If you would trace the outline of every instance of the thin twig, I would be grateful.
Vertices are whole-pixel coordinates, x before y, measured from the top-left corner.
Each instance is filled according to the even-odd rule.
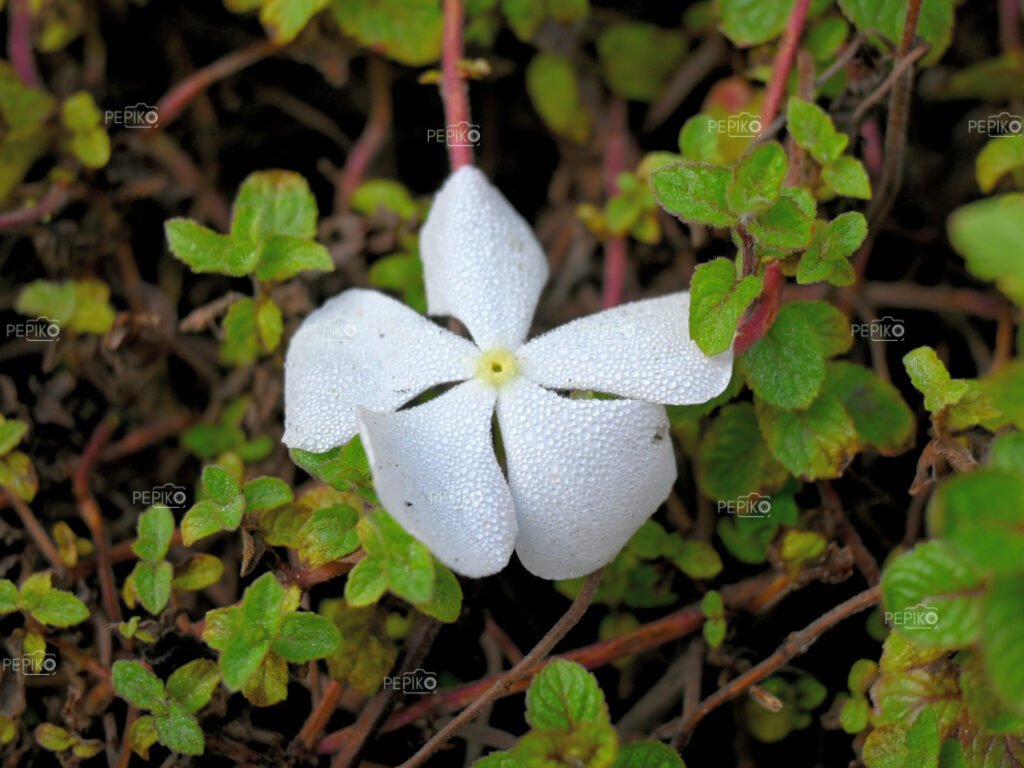
[[[361,183],[370,164],[379,151],[390,130],[392,119],[391,77],[387,61],[384,57],[371,55],[368,64],[368,75],[370,94],[370,107],[367,121],[362,133],[349,154],[338,182],[336,210],[340,212],[347,210],[353,194]]]
[[[8,34],[8,56],[12,66],[24,86],[31,88],[42,88],[43,84],[36,67],[33,52],[32,18],[29,0],[12,0],[9,9]]]
[[[54,214],[64,205],[68,197],[68,183],[64,181],[56,181],[36,204],[0,214],[0,231],[4,231],[25,225],[34,224]]]
[[[860,103],[853,114],[851,122],[856,125],[860,123],[869,110],[879,103],[895,84],[907,71],[914,64],[931,49],[930,43],[923,43],[897,62],[893,69],[883,82]]]
[[[463,0],[443,0],[443,14],[444,18],[443,37],[441,91],[447,128],[471,122],[468,98],[468,87],[459,69],[463,51],[463,35],[464,13]],[[451,142],[448,147],[451,168],[453,172],[464,166],[473,164],[473,148],[469,144],[457,145]]]
[[[757,665],[719,689],[701,703],[688,719],[679,726],[680,742],[686,739],[700,721],[718,707],[736,698],[753,686],[774,673],[793,658],[806,652],[820,636],[847,618],[873,606],[879,601],[880,587],[875,585],[829,610],[802,630],[792,633],[773,654]],[[668,728],[675,723],[666,726],[658,732],[673,732]]]
[[[8,503],[13,507],[23,526],[37,548],[62,580],[67,574],[67,567],[60,556],[59,551],[42,525],[38,520],[28,504],[10,490],[5,493]]]
[[[589,607],[601,578],[602,571],[598,570],[587,577],[574,601],[566,612],[522,660],[502,676],[483,694],[444,727],[407,761],[400,768],[416,768],[422,765],[439,749],[458,733],[460,729],[475,719],[491,702],[500,697],[515,683],[546,658],[551,650],[579,621]]]
[[[303,725],[295,740],[289,748],[289,753],[295,755],[311,750],[333,714],[344,687],[337,681],[332,679],[328,684],[320,700]]]
[[[684,674],[685,683],[682,715],[679,721],[680,725],[690,720],[700,705],[702,675],[705,646],[703,638],[699,637],[692,641],[684,658],[686,663]],[[680,749],[685,741],[685,734],[680,726],[669,742],[674,749]]]

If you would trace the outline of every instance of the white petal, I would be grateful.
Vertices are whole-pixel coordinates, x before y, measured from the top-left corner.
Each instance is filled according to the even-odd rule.
[[[497,410],[519,530],[516,551],[527,570],[549,580],[583,576],[612,560],[636,530],[668,496],[677,473],[666,414],[662,406],[634,400],[569,400],[520,377],[500,390]]]
[[[285,366],[285,434],[282,441],[288,446],[321,453],[348,441],[357,433],[356,408],[361,406],[377,410],[394,410],[433,385],[467,379],[473,375],[477,350],[470,342],[451,333],[389,297],[373,291],[350,290],[336,296],[308,316],[290,342]]]
[[[382,504],[408,532],[427,545],[438,558],[456,572],[474,578],[496,573],[506,566],[513,552],[517,529],[511,494],[494,455],[491,426],[496,390],[473,379],[420,406],[393,414],[359,410],[360,433],[370,461],[376,488]]]
[[[517,352],[521,373],[535,382],[556,389],[587,389],[664,404],[695,404],[709,400],[722,392],[731,380],[732,350],[713,357],[706,356],[688,335],[689,293],[677,293],[664,297],[627,304],[570,322],[531,341]]]
[[[452,315],[466,325],[477,344],[483,349],[498,347],[513,351],[526,339],[539,295],[548,276],[547,260],[529,225],[477,168],[466,166],[454,173],[437,194],[422,230],[420,240],[429,315]]]

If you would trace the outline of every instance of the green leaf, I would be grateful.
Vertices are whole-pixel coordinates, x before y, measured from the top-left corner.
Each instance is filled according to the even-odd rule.
[[[158,741],[155,726],[155,717],[146,715],[136,719],[129,728],[127,740],[133,752],[144,760],[149,760],[149,748]]]
[[[985,469],[968,474],[956,476],[941,484],[932,497],[927,512],[929,531],[934,536],[943,536],[974,564],[988,572],[1013,572],[1019,570],[1024,558],[1024,477],[993,469]]]
[[[597,49],[605,81],[615,95],[625,99],[646,102],[653,101],[660,93],[669,76],[674,72],[685,54],[684,38],[675,30],[669,30],[644,22],[613,23],[604,28],[597,38]]]
[[[288,670],[286,661],[272,651],[263,658],[253,674],[246,681],[242,688],[242,692],[246,699],[256,706],[264,707],[271,706],[285,700],[287,696]]]
[[[333,271],[334,264],[327,249],[319,243],[309,240],[287,235],[273,235],[266,240],[261,251],[255,273],[259,280],[280,282],[291,278],[304,271],[315,271],[326,272]]]
[[[617,752],[618,742],[616,731],[609,724],[584,722],[571,731],[556,729],[535,730],[522,737],[512,752],[514,758],[520,766],[586,766],[590,768],[611,768]]]
[[[985,667],[989,681],[1005,703],[1018,713],[1024,713],[1024,645],[1020,642],[1024,633],[1024,575],[1017,573],[998,576],[992,583],[984,603],[982,619],[982,639]]]
[[[241,491],[234,477],[225,469],[217,465],[208,465],[203,470],[201,477],[201,483],[205,496],[216,504],[223,505],[228,504],[236,500]]]
[[[371,693],[379,687],[384,677],[391,669],[397,657],[397,648],[385,631],[384,613],[375,607],[363,608],[350,607],[345,601],[327,599],[320,604],[320,612],[341,631],[341,644],[336,652],[328,657],[328,667],[332,677],[364,693]]]
[[[938,763],[940,744],[937,716],[934,710],[924,710],[908,731],[906,742],[909,754],[907,764],[922,768],[938,768]]]
[[[305,178],[295,172],[283,170],[268,170],[251,173],[243,182],[235,198],[231,226],[231,237],[245,238],[262,243],[275,235],[283,235],[308,240],[316,235],[318,212],[316,202]]]
[[[226,687],[232,691],[239,691],[256,674],[270,649],[271,641],[270,636],[261,636],[251,639],[245,636],[244,632],[239,632],[230,637],[226,646],[222,651],[219,658],[219,668]]]
[[[843,313],[834,305],[825,301],[793,301],[785,306],[784,311],[802,318],[807,325],[813,330],[824,357],[829,358],[848,352],[852,346],[853,338],[850,324]]]
[[[685,160],[714,164],[724,164],[724,159],[718,145],[718,134],[715,129],[715,119],[709,113],[699,113],[686,121],[680,131],[678,142],[681,154]]]
[[[976,651],[971,651],[961,656],[962,662],[960,666],[959,686],[970,718],[980,729],[990,733],[1011,734],[1024,732],[1024,713],[1012,711],[996,692],[985,669],[983,653]]]
[[[346,504],[339,504],[315,510],[302,525],[299,531],[300,544],[299,549],[303,560],[312,568],[342,557],[356,550],[360,544],[355,527],[359,518],[358,512],[352,507]]]
[[[374,179],[363,182],[354,192],[351,199],[351,206],[353,210],[367,216],[374,216],[381,210],[390,212],[402,220],[408,220],[416,218],[419,212],[419,208],[406,187],[397,181],[381,179]]]
[[[534,729],[550,729],[571,730],[579,724],[585,722],[601,724],[609,724],[609,716],[604,697],[593,675],[576,663],[560,660],[554,660],[546,665],[542,671],[535,677],[528,690],[526,698],[526,719]]]
[[[256,244],[245,240],[238,240],[219,234],[188,219],[179,218],[168,220],[165,224],[165,235],[172,253],[195,273],[216,273],[239,277],[247,275],[255,270],[259,257],[259,250]]]
[[[872,195],[870,181],[862,162],[853,157],[845,155],[824,166],[822,170],[822,178],[836,193],[843,196],[866,200],[870,199]]]
[[[755,405],[759,423],[767,444],[776,458],[793,474],[811,480],[834,478],[840,476],[846,465],[860,447],[854,424],[838,399],[830,394],[821,394],[805,411],[781,410],[763,401],[757,401]]]
[[[437,61],[440,57],[442,29],[442,15],[440,5],[434,0],[331,0],[330,7],[336,21],[344,33],[354,38],[362,45],[401,63],[413,66],[427,65]]]
[[[753,392],[767,404],[786,409],[805,408],[810,405],[821,390],[825,376],[824,360],[820,342],[813,329],[802,316],[802,310],[786,305],[780,309],[775,321],[767,333],[739,359],[739,366]]]
[[[61,727],[48,723],[42,723],[34,729],[33,734],[38,745],[44,749],[54,752],[62,752],[71,748],[77,742],[78,738]]]
[[[888,456],[903,453],[913,442],[915,430],[915,420],[913,414],[896,388],[878,377],[867,368],[843,361],[834,361],[826,364],[826,379],[823,391],[838,398],[847,413],[853,421],[859,439],[862,444]]]
[[[982,603],[982,574],[961,558],[953,547],[942,541],[932,541],[921,545],[895,559],[885,570],[882,581],[882,593],[887,613],[886,618],[896,631],[906,634],[917,644],[930,647],[959,648],[975,643],[981,631]]]
[[[864,216],[858,212],[847,212],[827,224],[817,226],[810,246],[801,256],[797,271],[797,282],[802,285],[820,282],[826,282],[836,286],[851,286],[855,280],[855,274],[849,258],[862,245],[867,233],[867,225]]]
[[[45,280],[33,280],[21,289],[15,304],[16,311],[23,316],[32,317],[42,316],[50,319],[62,326],[70,322],[75,310],[75,296],[74,283],[70,281],[56,282]]]
[[[296,449],[290,450],[290,456],[295,463],[314,477],[338,490],[350,490],[353,485],[358,485],[366,481],[370,474],[369,464],[359,436],[357,436],[348,443],[323,453],[314,453]]]
[[[1024,475],[1024,432],[1007,432],[995,437],[990,444],[987,464],[992,467],[1014,473]]]
[[[283,319],[281,311],[277,304],[270,297],[257,301],[256,320],[256,327],[261,351],[270,353],[278,347],[283,333]]]
[[[612,768],[686,768],[685,764],[676,751],[667,745],[658,742],[648,741],[628,743],[621,748]]]
[[[901,41],[908,5],[907,0],[839,0],[839,7],[846,16],[862,33],[870,35],[881,34],[893,47]],[[931,44],[931,48],[922,60],[922,65],[929,66],[938,61],[950,44],[954,19],[953,0],[922,0],[916,36]]]
[[[25,422],[15,419],[5,419],[0,414],[0,457],[5,456],[17,446],[27,432],[28,426]]]
[[[796,143],[811,154],[818,163],[827,165],[837,160],[848,145],[848,137],[836,130],[831,117],[814,103],[793,96],[789,101],[787,108],[787,128]]]
[[[716,258],[710,262],[698,265],[691,280],[689,330],[691,336],[703,352],[708,355],[715,355],[725,351],[731,346],[738,322],[747,308],[761,292],[762,277],[753,275],[737,280],[735,264],[728,258]]]
[[[798,199],[791,194],[784,194],[777,202],[768,209],[760,213],[748,223],[748,231],[762,246],[783,251],[794,251],[803,249],[809,245],[812,237],[813,215],[806,212]]]
[[[839,721],[843,731],[851,735],[859,733],[868,726],[870,709],[867,698],[861,694],[847,699],[840,710]]]
[[[954,248],[964,257],[968,270],[978,278],[995,282],[998,288],[1018,305],[1024,305],[1024,271],[1020,270],[1019,245],[1024,239],[1024,194],[1008,194],[964,205],[954,211],[948,222],[949,236]],[[1002,138],[998,141],[1010,141]]]
[[[86,91],[77,91],[66,98],[61,107],[61,122],[65,127],[73,132],[84,132],[96,127],[101,123],[102,116],[92,96]]]
[[[263,0],[260,16],[260,21],[268,32],[271,39],[278,43],[282,44],[290,42],[303,30],[314,15],[327,6],[327,0]]]
[[[651,185],[660,206],[673,215],[689,223],[704,224],[714,227],[727,227],[736,223],[736,217],[731,214],[725,199],[725,191],[732,179],[732,174],[728,168],[702,163],[678,163],[660,168],[651,174]]]
[[[723,407],[702,440],[698,448],[696,477],[698,485],[705,495],[718,500],[735,500],[753,493],[771,492],[781,487],[787,476],[785,469],[774,459],[761,435],[752,405],[748,403],[735,403]]]
[[[224,566],[221,560],[216,556],[205,554],[196,554],[189,558],[183,566],[179,566],[176,570],[172,584],[174,588],[191,591],[197,591],[217,583],[223,574]]]
[[[155,615],[161,612],[169,601],[173,576],[173,567],[168,561],[139,561],[133,571],[134,585],[143,606],[148,612]]]
[[[907,354],[903,359],[904,366],[915,388],[925,395],[924,406],[930,412],[936,412],[960,402],[967,393],[968,385],[966,381],[951,379],[946,367],[939,359],[934,350],[928,347],[919,347]]]
[[[187,712],[194,714],[208,704],[220,680],[220,675],[216,663],[208,659],[195,659],[176,669],[167,680],[166,685],[167,695],[181,704]]]
[[[158,561],[163,559],[166,555],[174,532],[175,524],[173,513],[167,507],[151,507],[140,515],[137,523],[138,537],[132,545],[132,550],[140,559],[150,561]]]
[[[213,649],[223,651],[235,635],[241,631],[242,622],[241,609],[237,606],[230,606],[226,608],[214,609],[206,613],[202,639]]]
[[[591,113],[582,103],[578,78],[572,63],[568,58],[540,52],[531,61],[526,70],[526,87],[532,103],[544,122],[552,132],[577,144],[584,144],[590,136],[593,119]]]
[[[80,623],[89,617],[89,610],[81,600],[71,593],[53,589],[41,595],[35,603],[30,612],[34,618],[44,624],[55,627],[67,627]]]
[[[473,768],[524,768],[524,766],[515,758],[511,752],[503,751],[498,752],[493,752],[473,763]]]
[[[242,603],[242,624],[248,638],[271,638],[276,634],[282,615],[286,596],[285,591],[273,573],[266,573],[254,581],[246,591]]]
[[[673,563],[688,576],[693,579],[710,579],[718,575],[723,567],[721,559],[713,547],[708,543],[701,541],[686,540],[679,543],[671,557]]]
[[[17,609],[18,597],[18,592],[14,583],[6,579],[0,579],[0,616],[10,613]]]
[[[246,297],[235,301],[230,305],[223,321],[224,336],[220,352],[220,358],[225,364],[242,366],[252,364],[264,350],[260,334],[258,312],[259,307],[255,299]]]
[[[115,693],[139,709],[151,710],[160,705],[165,697],[165,689],[163,683],[150,671],[143,666],[140,662],[120,660],[115,662],[112,667],[112,682]]]
[[[176,701],[168,701],[166,712],[154,716],[154,726],[160,743],[173,751],[188,755],[198,756],[204,754],[205,744],[202,730],[195,717]]]
[[[75,133],[71,136],[69,144],[72,153],[85,167],[95,169],[102,168],[109,162],[111,155],[111,145],[109,136],[103,127],[96,127],[86,131]]]
[[[459,618],[461,611],[463,594],[459,582],[451,570],[437,560],[434,564],[435,578],[433,589],[433,595],[430,601],[416,605],[417,610],[444,623],[453,623]]]
[[[272,650],[288,662],[301,663],[330,656],[341,644],[341,635],[335,625],[320,615],[303,612],[288,613],[282,618],[278,633],[271,645]]]
[[[186,546],[190,546],[195,542],[223,530],[230,530],[238,525],[225,527],[222,515],[222,508],[216,502],[205,500],[194,505],[186,514],[181,523],[182,542]],[[240,499],[232,505],[238,513],[238,517],[240,522],[243,505]]]
[[[359,521],[357,528],[360,538],[367,553],[380,558],[388,587],[396,595],[415,605],[429,601],[433,594],[434,575],[433,557],[425,546],[407,533],[392,517],[381,509]],[[367,604],[361,600],[354,602],[346,585],[346,598],[352,604]],[[376,588],[371,578],[368,594],[372,594]],[[362,565],[371,558],[366,558],[358,565]],[[350,581],[355,574],[354,568]]]
[[[24,452],[14,451],[0,460],[0,488],[6,488],[24,501],[31,502],[38,490],[38,477],[30,459]]]
[[[847,679],[848,689],[854,694],[863,694],[867,692],[871,684],[878,674],[878,664],[870,659],[858,659],[852,666]]]
[[[995,188],[1001,178],[1006,174],[1024,167],[1024,135],[1017,134],[991,138],[976,158],[976,177],[982,192],[989,193]]]
[[[271,509],[292,501],[294,497],[291,487],[280,478],[266,476],[256,478],[246,483],[243,490],[246,510],[251,512]]]
[[[787,156],[781,145],[774,141],[760,145],[743,157],[733,170],[733,176],[726,190],[726,200],[731,213],[742,214],[763,210],[779,199],[788,168]]]
[[[369,556],[362,559],[349,574],[345,587],[345,600],[354,607],[360,607],[370,605],[377,602],[387,589],[388,581],[385,569],[384,559],[380,557]]]

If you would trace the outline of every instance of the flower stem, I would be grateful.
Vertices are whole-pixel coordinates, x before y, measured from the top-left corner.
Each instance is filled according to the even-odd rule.
[[[470,122],[470,115],[467,85],[460,71],[460,62],[463,51],[463,35],[464,13],[463,0],[444,0],[443,7],[444,24],[443,35],[441,93],[444,107],[446,127]],[[448,149],[452,172],[473,163],[473,148],[468,145],[454,146],[449,144]]]
[[[775,119],[785,94],[789,76],[810,5],[810,0],[797,0],[789,16],[778,51],[775,58],[762,109],[761,118],[762,127],[770,126]]]
[[[606,194],[609,199],[619,193],[617,178],[624,166],[627,108],[624,100],[617,98],[611,102],[609,112],[609,126],[605,148],[604,167]],[[602,306],[607,309],[621,304],[625,276],[627,257],[627,241],[625,236],[617,235],[609,238],[605,244],[605,255]]]

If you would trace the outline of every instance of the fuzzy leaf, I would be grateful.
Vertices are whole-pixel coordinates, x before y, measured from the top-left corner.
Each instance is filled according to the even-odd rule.
[[[762,284],[762,277],[753,275],[737,280],[735,264],[729,259],[717,258],[709,262],[697,266],[691,281],[691,291],[689,327],[691,336],[705,354],[715,355],[725,351],[731,346],[739,321],[747,308],[760,293]]]
[[[853,421],[861,443],[878,451],[884,455],[896,455],[906,450],[913,441],[915,422],[913,414],[896,388],[879,378],[866,368],[843,361],[833,361],[826,364],[826,379],[823,392],[836,396]]]
[[[259,250],[256,244],[245,240],[238,240],[219,234],[188,219],[179,218],[167,221],[165,225],[165,235],[172,253],[195,273],[215,273],[241,277],[253,272],[259,259]]]
[[[866,220],[862,214],[848,211],[827,224],[817,225],[811,245],[801,256],[797,271],[797,282],[802,285],[820,282],[827,282],[836,286],[846,286],[854,284],[855,276],[849,257],[862,245],[867,233]]]
[[[139,662],[120,660],[114,663],[112,669],[112,682],[115,693],[139,709],[150,710],[160,705],[165,697],[165,689],[163,683],[150,671]]]
[[[137,523],[138,537],[132,545],[132,549],[139,558],[146,561],[160,561],[166,556],[175,527],[174,515],[167,507],[151,507],[140,515]]]
[[[789,100],[787,110],[787,129],[799,146],[808,151],[817,162],[824,166],[837,160],[848,145],[848,137],[836,130],[831,117],[817,105],[794,96]]]
[[[528,690],[526,700],[526,719],[534,729],[556,729],[568,731],[583,722],[609,724],[609,716],[603,695],[593,675],[577,664],[561,660],[555,660],[546,665],[533,681]]]
[[[716,227],[726,227],[735,223],[736,219],[728,210],[726,199],[726,190],[732,179],[731,172],[727,168],[700,163],[681,163],[660,168],[651,175],[651,182],[657,201],[666,211],[688,223],[698,223]]]
[[[863,164],[857,159],[845,154],[822,168],[822,178],[837,194],[858,199],[867,200],[871,198],[872,192],[869,178]]]
[[[169,701],[165,712],[154,716],[154,725],[159,742],[173,751],[188,755],[198,756],[204,754],[205,744],[202,730],[194,716],[176,701]]]
[[[814,330],[803,318],[800,310],[791,309],[791,304],[781,308],[775,321],[767,333],[740,358],[739,365],[754,393],[767,404],[784,409],[805,408],[810,405],[821,390],[825,376],[824,360],[820,344]]]
[[[838,399],[829,394],[822,394],[805,411],[781,410],[761,401],[756,402],[758,420],[767,443],[775,458],[793,474],[808,480],[834,478],[840,476],[846,465],[860,447],[854,424]]]
[[[341,634],[335,626],[325,618],[316,614],[302,612],[288,613],[282,618],[278,633],[271,645],[272,650],[288,662],[301,663],[327,657],[337,649],[341,642]]]
[[[195,659],[176,669],[167,680],[166,685],[167,695],[181,704],[187,712],[195,714],[210,701],[213,693],[220,681],[220,675],[216,663],[208,659]]]

